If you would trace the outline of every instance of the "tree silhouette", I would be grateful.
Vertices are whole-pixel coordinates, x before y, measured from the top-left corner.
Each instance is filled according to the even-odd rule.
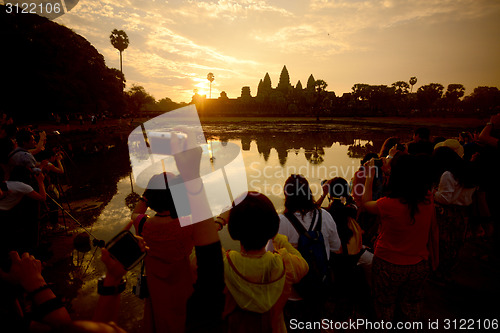
[[[464,98],[465,105],[470,111],[474,113],[481,112],[485,112],[490,113],[500,106],[500,90],[496,87],[480,86],[475,88],[471,95]]]
[[[453,104],[457,103],[462,96],[463,98],[465,91],[465,87],[461,84],[449,84],[445,93],[445,98],[451,102]]]
[[[316,119],[319,120],[319,116],[321,112],[322,102],[324,101],[326,93],[326,88],[328,85],[324,80],[320,79],[316,80],[314,84],[315,94],[314,110],[315,110]]]
[[[352,88],[352,94],[354,98],[358,101],[368,101],[370,96],[371,86],[367,84],[360,83],[356,83]]]
[[[403,81],[398,81],[394,83],[392,83],[392,87],[394,87],[395,91],[395,93],[399,95],[408,93],[409,84],[407,82]],[[412,82],[411,79],[410,82]]]
[[[315,88],[316,92],[320,94],[327,90],[326,89],[326,88],[328,85],[325,81],[320,79],[315,81]]]
[[[409,84],[411,85],[410,94],[412,91],[413,87],[417,82],[417,78],[415,77],[411,77],[409,81]]]
[[[0,71],[0,113],[12,110],[16,122],[41,120],[53,113],[62,115],[87,112],[98,113],[107,111],[111,114],[119,114],[124,112],[125,108],[121,85],[122,85],[121,74],[118,70],[107,68],[104,58],[86,39],[67,28],[41,16],[12,13],[8,15],[3,8],[0,12],[0,44],[2,48],[0,55],[0,64],[31,64],[27,66],[15,65],[2,67]]]
[[[435,106],[438,100],[440,100],[443,94],[444,87],[438,83],[430,83],[430,84],[422,86],[417,90],[417,95],[418,101],[422,109],[430,109]]]
[[[122,52],[127,48],[129,44],[129,40],[127,34],[122,30],[120,30],[114,29],[111,34],[110,37],[110,41],[114,48],[118,49],[120,53],[120,72],[123,73],[122,66]]]
[[[207,74],[207,80],[209,80],[210,84],[210,89],[209,98],[211,98],[211,84],[215,79],[215,78],[214,74],[210,72],[210,73]]]
[[[144,87],[137,85],[133,85],[127,93],[127,97],[128,103],[130,109],[133,114],[138,115],[141,110],[148,104],[155,104],[155,98],[145,91]]]

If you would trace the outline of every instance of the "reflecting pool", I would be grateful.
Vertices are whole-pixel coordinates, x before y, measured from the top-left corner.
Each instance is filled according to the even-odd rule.
[[[404,128],[363,127],[352,125],[340,125],[331,123],[271,122],[241,122],[237,123],[215,123],[203,124],[203,129],[209,146],[213,145],[231,143],[241,148],[249,190],[262,192],[270,198],[278,212],[282,212],[284,207],[283,184],[290,174],[299,173],[305,176],[310,182],[313,194],[317,198],[320,194],[322,180],[340,176],[350,181],[360,164],[361,159],[367,152],[378,152],[386,138],[396,135],[406,141],[410,141],[412,137],[412,129]],[[107,242],[129,222],[131,211],[125,204],[132,195],[132,189],[142,195],[132,177],[127,176],[118,181],[116,193],[106,206],[92,227],[93,235]],[[104,267],[99,260],[90,260],[92,253],[87,253],[84,262],[88,267],[78,299],[73,302],[74,309],[80,318],[90,318],[97,299],[95,288],[97,278],[102,275]],[[226,227],[220,234],[224,248],[239,249],[239,244],[230,238]],[[142,302],[128,291],[122,296],[127,304],[142,312]],[[434,136],[456,137],[459,133],[454,130],[440,129],[430,132]],[[135,282],[136,270],[130,273],[129,290]],[[133,322],[127,324],[130,331],[134,331],[138,324]],[[215,149],[212,156],[217,160],[217,153]]]

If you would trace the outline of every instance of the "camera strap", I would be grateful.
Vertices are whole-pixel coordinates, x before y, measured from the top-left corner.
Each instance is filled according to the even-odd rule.
[[[143,228],[145,223],[149,217],[149,216],[145,214],[142,214],[137,217],[138,220],[140,217],[140,220],[137,227],[137,233],[139,236],[143,236],[142,235]],[[144,269],[145,265],[144,260],[143,258],[141,265],[141,278],[144,274]]]
[[[145,266],[144,260],[143,258],[141,265],[141,277],[144,276],[144,272]]]

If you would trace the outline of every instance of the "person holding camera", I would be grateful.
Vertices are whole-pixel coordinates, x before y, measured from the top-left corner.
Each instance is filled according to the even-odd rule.
[[[223,292],[224,286],[221,247],[215,223],[206,217],[211,215],[203,184],[199,172],[202,149],[196,143],[194,134],[185,129],[187,137],[180,138],[175,135],[172,136],[171,147],[180,175],[175,177],[171,174],[164,173],[153,176],[149,182],[146,191],[132,213],[132,219],[137,233],[142,234],[150,249],[145,260],[145,265],[149,295],[145,301],[144,323],[147,332],[183,332],[187,330],[209,331],[212,326],[220,324],[224,298]],[[180,183],[185,189],[185,202],[190,208],[190,216],[180,216],[172,198],[171,187],[174,182],[177,189]],[[193,275],[190,258],[194,246],[197,259],[197,272]],[[181,226],[180,219],[202,222]],[[149,206],[156,214],[151,217],[144,216]]]
[[[423,298],[423,286],[429,273],[429,263],[433,253],[430,249],[435,249],[438,235],[431,192],[431,176],[428,172],[429,159],[425,156],[416,156],[403,154],[395,157],[391,165],[391,174],[389,179],[387,196],[374,201],[371,192],[375,169],[375,160],[370,160],[366,165],[368,170],[363,198],[364,207],[366,211],[379,217],[380,221],[379,231],[375,244],[372,271],[372,288],[374,297],[376,314],[379,320],[390,321],[395,320],[396,306],[400,309],[403,317],[398,319],[410,321],[420,320]],[[434,269],[437,263],[430,261]]]
[[[16,140],[17,146],[8,156],[8,162],[10,170],[10,174],[9,179],[23,182],[31,185],[31,174],[41,172],[39,167],[40,163],[36,160],[34,156],[30,151],[38,148],[33,133],[28,129],[20,129],[16,135]]]

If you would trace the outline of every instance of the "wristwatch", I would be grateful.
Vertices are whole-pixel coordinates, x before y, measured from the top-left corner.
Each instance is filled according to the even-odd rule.
[[[106,296],[117,295],[121,293],[125,290],[126,286],[126,279],[122,279],[122,280],[119,285],[113,286],[105,286],[103,285],[104,279],[106,277],[102,276],[98,281],[98,285],[97,283],[98,288],[97,291],[99,295]]]

